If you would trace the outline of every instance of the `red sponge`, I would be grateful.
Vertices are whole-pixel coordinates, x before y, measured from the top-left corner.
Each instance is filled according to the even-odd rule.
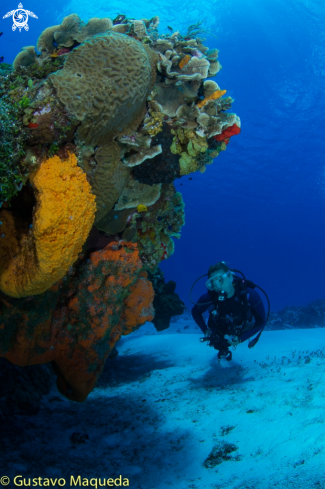
[[[221,134],[214,136],[214,139],[217,141],[224,141],[227,145],[229,141],[229,138],[240,133],[241,129],[235,124],[233,124],[233,125],[225,129]]]

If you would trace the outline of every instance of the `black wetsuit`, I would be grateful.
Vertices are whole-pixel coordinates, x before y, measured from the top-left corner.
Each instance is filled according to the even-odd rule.
[[[227,298],[223,301],[218,300],[219,293],[211,291],[201,296],[198,301],[198,305],[195,305],[192,310],[192,317],[201,329],[204,334],[208,328],[212,331],[210,343],[217,349],[224,352],[228,350],[229,344],[223,335],[235,335],[242,342],[260,332],[265,325],[266,317],[264,306],[260,296],[257,291],[249,287],[242,287],[243,282],[240,278],[235,276],[233,284],[234,284],[235,292],[231,298]],[[202,314],[207,311],[210,312],[207,326]],[[247,302],[245,306],[244,296],[247,290]],[[201,303],[209,303],[211,304],[199,305]]]

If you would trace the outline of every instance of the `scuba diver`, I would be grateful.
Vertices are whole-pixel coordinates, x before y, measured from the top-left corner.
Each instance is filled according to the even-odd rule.
[[[191,301],[191,292],[197,281],[205,275],[196,280],[192,287],[190,294],[190,301],[196,305],[192,308],[192,317],[205,335],[200,341],[209,341],[209,345],[218,350],[218,359],[232,360],[232,353],[229,348],[236,349],[237,345],[257,334],[248,344],[249,349],[253,347],[257,342],[268,320],[270,309],[270,303],[267,294],[258,286],[251,281],[247,280],[239,270],[232,270],[223,262],[219,262],[215,265],[211,265],[208,272],[208,278],[206,285],[208,292],[200,297],[197,303]],[[255,289],[256,287],[260,289],[266,297],[268,304],[268,313],[266,318],[265,309],[261,297]],[[209,317],[207,326],[202,314],[208,310]],[[235,274],[240,273],[243,278]]]

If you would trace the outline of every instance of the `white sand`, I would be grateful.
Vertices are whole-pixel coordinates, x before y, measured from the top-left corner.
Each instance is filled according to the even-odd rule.
[[[256,347],[249,350],[246,343],[239,346],[233,354],[233,362],[217,361],[216,351],[199,342],[200,335],[192,321],[181,320],[165,332],[157,333],[151,324],[124,338],[118,346],[119,355],[116,359],[108,361],[98,386],[84,404],[73,403],[61,397],[54,389],[43,401],[40,413],[34,417],[20,417],[17,425],[21,425],[23,432],[21,445],[2,456],[3,468],[11,461],[10,475],[27,474],[31,477],[64,477],[68,482],[71,475],[88,478],[128,477],[131,487],[136,489],[199,488],[224,489],[325,488],[325,428],[324,424],[325,398],[324,382],[325,352],[324,347],[325,329],[314,329],[264,332]],[[226,456],[227,446],[229,460],[221,459],[212,469],[203,465],[214,447]],[[69,438],[73,432],[84,433],[87,439],[82,444],[73,444]],[[191,334],[175,333],[177,329]]]

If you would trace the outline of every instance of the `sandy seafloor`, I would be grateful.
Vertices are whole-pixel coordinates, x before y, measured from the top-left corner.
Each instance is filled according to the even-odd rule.
[[[216,489],[325,488],[325,366],[325,329],[314,329],[264,332],[258,344],[250,351],[244,343],[233,352],[233,362],[217,361],[216,351],[199,341],[199,330],[191,320],[181,319],[168,330],[157,334],[150,323],[120,341],[118,357],[108,361],[98,385],[84,404],[69,401],[59,395],[55,387],[43,400],[39,414],[35,416],[16,416],[8,429],[7,450],[1,454],[2,475],[15,476],[64,478],[70,488],[70,476],[85,478],[105,478],[121,476],[129,479],[130,487],[136,489],[166,489],[174,486],[179,489],[212,488]],[[214,448],[214,459],[205,464]]]

